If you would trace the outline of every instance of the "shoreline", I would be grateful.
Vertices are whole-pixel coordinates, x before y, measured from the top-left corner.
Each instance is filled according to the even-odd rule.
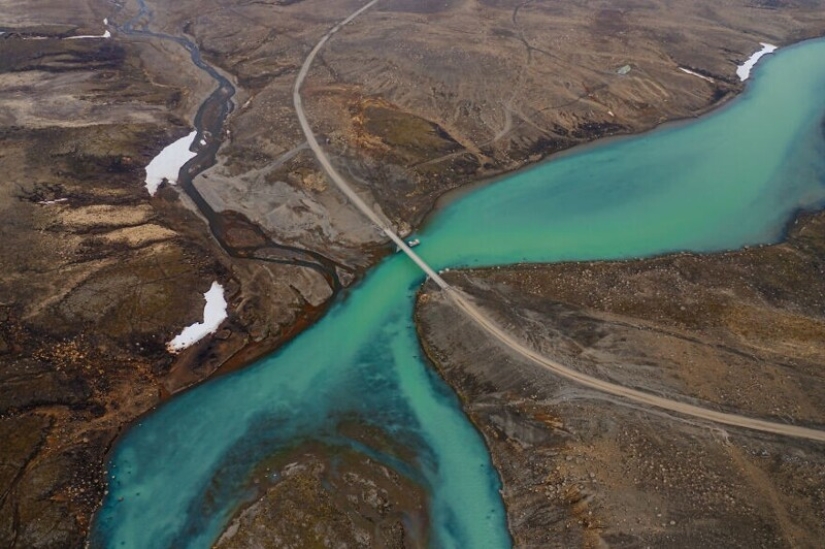
[[[598,136],[589,141],[585,140],[571,145],[565,149],[551,151],[535,161],[527,162],[516,168],[486,175],[474,181],[446,190],[433,201],[433,205],[423,214],[422,220],[408,236],[412,237],[428,225],[434,215],[438,212],[464,196],[480,188],[495,184],[520,173],[539,168],[544,164],[571,156],[586,152],[591,149],[622,140],[631,139],[655,132],[679,127],[692,122],[699,118],[716,112],[725,108],[744,95],[745,88],[734,94],[727,94],[717,101],[697,111],[691,116],[672,119],[663,121],[653,126],[626,133],[619,133],[603,136]]]
[[[718,100],[707,105],[688,116],[666,120],[649,127],[630,132],[597,137],[591,140],[572,144],[564,149],[548,153],[536,160],[513,169],[487,175],[475,181],[447,190],[435,199],[431,208],[423,215],[422,220],[410,234],[411,237],[427,226],[435,214],[474,190],[498,183],[507,178],[523,172],[538,168],[544,164],[571,156],[586,152],[591,149],[623,140],[631,139],[660,131],[674,129],[693,122],[702,117],[719,113],[744,97],[749,88],[748,80],[753,81],[754,75],[747,80],[738,82],[739,90],[725,95]],[[825,40],[825,34],[818,36],[805,38],[801,41],[784,44],[780,40],[777,52],[799,47],[811,41]],[[758,61],[751,72],[759,66]]]

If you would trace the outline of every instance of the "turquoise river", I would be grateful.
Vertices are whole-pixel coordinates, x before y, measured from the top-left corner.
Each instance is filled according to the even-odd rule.
[[[426,486],[430,494],[431,546],[441,548],[502,548],[510,546],[499,480],[482,439],[460,410],[458,400],[422,359],[412,320],[414,295],[424,276],[404,254],[386,257],[358,286],[345,293],[322,320],[276,353],[239,372],[210,381],[169,401],[130,429],[113,450],[109,467],[109,493],[96,517],[91,538],[93,547],[210,547],[248,493],[248,476],[257,463],[306,439],[357,447],[336,429],[342,419],[357,417],[361,422],[379,427],[418,452],[415,464],[403,472]],[[777,241],[795,212],[825,205],[825,39],[785,48],[761,61],[744,95],[699,120],[675,124],[641,135],[590,145],[461,195],[433,214],[419,235],[421,256],[435,268],[647,256],[678,250],[715,251]]]

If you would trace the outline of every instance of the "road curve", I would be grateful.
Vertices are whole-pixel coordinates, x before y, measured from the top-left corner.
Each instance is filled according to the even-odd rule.
[[[300,70],[293,89],[294,106],[303,132],[311,149],[327,174],[336,185],[361,212],[377,226],[441,288],[455,305],[487,332],[509,348],[526,359],[559,376],[584,386],[640,404],[722,424],[775,434],[825,442],[825,431],[757,419],[713,410],[669,399],[609,382],[572,369],[529,348],[499,327],[456,289],[452,287],[412,250],[378,214],[370,208],[335,169],[314,135],[306,117],[300,94],[301,87],[317,54],[334,34],[380,0],[371,0],[327,32],[309,53]]]

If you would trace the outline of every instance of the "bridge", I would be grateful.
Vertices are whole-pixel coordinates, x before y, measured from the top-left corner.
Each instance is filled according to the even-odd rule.
[[[318,142],[310,126],[305,113],[300,93],[300,89],[317,54],[331,37],[343,27],[380,0],[372,0],[327,32],[311,51],[305,60],[296,79],[293,91],[293,103],[303,132],[312,151],[328,176],[335,184],[360,211],[378,227],[437,284],[444,290],[450,286],[425,262],[410,247],[363,199],[359,196],[333,166]]]
[[[300,70],[293,89],[293,103],[302,129],[310,148],[328,176],[356,207],[378,227],[444,291],[453,303],[480,327],[519,356],[556,375],[586,387],[646,406],[650,406],[683,415],[727,425],[787,436],[825,442],[825,431],[781,423],[772,422],[735,414],[726,413],[670,399],[609,382],[572,369],[529,348],[502,329],[457,289],[452,287],[441,277],[396,234],[393,228],[366,203],[337,171],[318,142],[307,119],[300,93],[301,88],[317,54],[334,34],[380,0],[371,0],[327,32],[309,53]]]

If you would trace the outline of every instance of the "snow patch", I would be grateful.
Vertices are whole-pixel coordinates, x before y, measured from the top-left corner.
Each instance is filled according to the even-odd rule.
[[[777,50],[777,46],[766,43],[760,43],[762,49],[756,52],[747,60],[743,64],[738,66],[736,72],[741,81],[745,81],[749,78],[751,71],[756,64],[763,56],[771,53]]]
[[[69,198],[58,198],[60,199],[38,201],[40,202],[37,202],[42,205],[50,205],[67,202]]]
[[[190,134],[179,139],[164,148],[146,167],[145,185],[150,195],[154,196],[164,179],[173,185],[177,183],[179,172],[183,165],[197,154],[189,150],[197,135],[197,131],[193,130]]]
[[[108,39],[112,36],[110,30],[104,30],[103,34],[99,35],[80,35],[63,38],[66,40],[89,39]],[[52,36],[25,36],[21,39],[28,40],[43,40],[57,38]],[[109,26],[108,18],[104,18],[103,23],[105,28]],[[0,32],[0,35],[5,34],[5,32]]]
[[[102,35],[83,35],[73,36],[65,38],[66,40],[89,39],[106,39],[111,38],[111,33],[106,29]]]
[[[173,354],[191,346],[208,335],[215,333],[220,325],[227,317],[227,304],[224,294],[224,288],[216,280],[204,295],[206,301],[203,314],[203,322],[196,323],[187,327],[178,335],[167,344],[167,350]]]
[[[688,69],[683,67],[679,67],[679,70],[687,74],[695,76],[712,83],[715,81],[711,78]]]

